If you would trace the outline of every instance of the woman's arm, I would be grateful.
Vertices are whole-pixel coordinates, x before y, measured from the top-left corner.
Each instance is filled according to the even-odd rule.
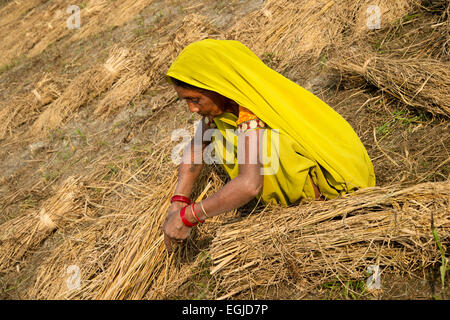
[[[224,186],[216,193],[202,201],[203,207],[208,215],[206,216],[200,204],[196,203],[194,207],[195,212],[201,220],[241,207],[258,195],[263,185],[262,165],[259,157],[261,138],[263,130],[251,130],[238,136],[238,153],[239,175]],[[191,222],[197,222],[193,216],[190,206],[186,211],[186,217]]]
[[[208,142],[204,142],[202,138],[206,129],[206,125],[203,118],[202,123],[197,128],[195,132],[195,136],[184,150],[181,162],[178,169],[178,181],[173,195],[182,195],[189,198],[196,180],[201,172],[202,166],[202,155],[205,147]],[[166,218],[162,226],[162,229],[164,233],[164,241],[167,249],[171,251],[173,243],[179,242],[187,238],[191,230],[183,224],[179,215],[180,210],[186,205],[185,203],[176,201],[170,205]]]
[[[261,190],[263,183],[263,176],[261,172],[262,167],[259,156],[262,130],[251,130],[238,136],[238,152],[239,174],[237,177],[229,182],[216,193],[202,202],[204,208],[208,216],[206,216],[199,203],[194,203],[194,210],[198,218],[201,220],[238,208],[252,200]],[[171,206],[166,219],[162,227],[165,235],[165,243],[168,250],[172,250],[172,244],[183,242],[190,234],[191,228],[185,226],[181,220],[179,212],[186,204],[179,202],[174,202]],[[179,181],[175,193],[179,192],[189,197],[196,179],[201,170],[202,165],[189,161],[180,165]],[[197,222],[192,211],[192,206],[188,206],[185,211],[186,219],[193,224]],[[191,151],[191,161],[195,154]]]
[[[202,122],[196,129],[194,138],[192,139],[190,143],[185,149],[183,153],[182,160],[179,166],[178,173],[178,180],[174,195],[183,195],[189,198],[196,180],[201,172],[203,160],[202,161],[202,156],[204,149],[209,142],[207,141],[203,141],[203,137],[207,127],[202,118]]]

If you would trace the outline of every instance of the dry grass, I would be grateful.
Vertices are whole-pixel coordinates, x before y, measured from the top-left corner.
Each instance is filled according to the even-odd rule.
[[[17,133],[17,129],[22,126],[26,126],[36,119],[46,106],[58,98],[61,94],[62,88],[66,85],[64,80],[58,78],[57,76],[46,73],[44,73],[29,92],[25,94],[17,96],[13,101],[7,101],[7,104],[0,106],[0,140],[4,139],[7,135],[12,139]]]
[[[217,30],[200,10],[181,16],[165,16],[149,38],[124,35],[121,45],[110,48],[109,58],[75,77],[69,84],[56,74],[49,73],[37,76],[32,89],[22,93],[0,108],[0,139],[8,140],[2,146],[10,146],[26,136],[30,141],[42,139],[49,129],[68,127],[83,108],[91,119],[113,124],[113,117],[124,111],[134,112],[137,105],[151,110],[145,117],[111,130],[111,135],[100,130],[87,139],[88,148],[96,150],[93,138],[114,139],[113,134],[127,134],[108,150],[93,157],[86,167],[79,166],[72,188],[67,184],[49,195],[38,208],[1,224],[0,269],[15,277],[14,265],[31,269],[32,279],[20,295],[32,299],[161,299],[178,296],[181,287],[204,271],[204,255],[212,254],[215,286],[210,298],[227,298],[255,287],[291,283],[300,290],[306,290],[332,277],[361,278],[368,264],[379,264],[389,269],[407,272],[427,267],[436,262],[439,252],[433,242],[430,227],[431,216],[445,246],[449,236],[449,182],[423,184],[403,189],[392,184],[400,182],[420,182],[430,175],[432,179],[448,179],[445,169],[448,163],[448,126],[417,123],[408,138],[414,139],[422,132],[421,138],[414,142],[420,149],[403,148],[397,137],[377,136],[374,116],[380,122],[392,115],[391,105],[407,105],[439,115],[448,115],[449,73],[446,67],[448,52],[448,5],[439,0],[438,7],[421,9],[437,11],[436,20],[423,20],[434,25],[432,36],[408,38],[408,42],[384,54],[370,48],[370,36],[391,45],[412,24],[402,18],[418,8],[418,1],[265,1],[263,6],[225,29]],[[169,255],[165,252],[160,229],[176,179],[176,167],[169,161],[172,149],[169,131],[192,123],[192,119],[184,119],[174,92],[165,81],[165,73],[180,51],[191,42],[207,38],[224,38],[241,40],[276,70],[297,73],[309,73],[308,61],[322,68],[326,59],[342,79],[354,81],[362,86],[333,94],[336,109],[369,83],[382,90],[348,111],[375,161],[377,172],[383,171],[385,187],[362,190],[355,194],[331,201],[307,203],[291,208],[268,207],[262,212],[239,220],[234,212],[213,219],[195,230],[186,246]],[[1,8],[0,33],[5,44],[1,50],[0,66],[21,55],[38,55],[52,43],[87,39],[114,26],[122,26],[137,16],[151,1],[115,1],[96,0],[88,2],[82,10],[84,27],[77,32],[69,32],[65,26],[64,11],[69,2],[49,3],[30,1],[21,7],[13,1]],[[383,30],[367,33],[367,7],[374,4],[381,7]],[[205,171],[193,194],[198,196],[209,181],[213,183],[209,195],[220,188],[224,180],[214,171]],[[70,264],[81,267],[82,285],[80,290],[71,291],[66,288],[67,268]],[[54,245],[35,266],[27,266],[29,256],[53,234]],[[400,176],[417,169],[415,164],[435,151],[431,166],[424,172],[414,172],[406,181]],[[145,151],[132,149],[136,144],[125,147],[133,135],[150,142]],[[17,189],[12,196],[6,193],[0,198],[12,204],[24,192]],[[369,115],[365,109],[380,101],[382,106]],[[387,149],[391,143],[398,145],[400,156]],[[46,183],[29,183],[45,190]],[[426,23],[415,28],[427,33]],[[385,104],[385,93],[394,98]],[[363,51],[356,56],[353,46]],[[20,30],[13,36],[8,34],[14,29]],[[1,84],[0,93],[9,86]],[[18,16],[22,26],[18,29]]]
[[[450,233],[449,205],[450,197],[449,181],[440,183],[427,183],[403,189],[393,187],[365,189],[343,198],[325,202],[314,202],[301,206],[283,210],[272,208],[238,222],[226,225],[221,227],[211,246],[211,253],[214,265],[210,273],[221,276],[220,289],[225,298],[237,293],[244,289],[274,285],[283,282],[294,282],[304,288],[316,285],[337,276],[344,279],[364,279],[367,266],[373,264],[389,267],[406,272],[429,266],[438,261],[440,256],[433,239],[431,226],[433,222],[442,242],[448,242]]]
[[[53,232],[57,229],[67,225],[80,218],[83,214],[83,188],[75,177],[69,177],[63,184],[56,193],[56,194],[46,201],[38,211],[33,211],[27,214],[22,215],[3,223],[0,227],[0,272],[6,272],[11,267],[20,262],[21,258],[39,245]]]
[[[346,55],[329,62],[329,66],[338,69],[340,74],[344,77],[359,76],[364,77],[368,82],[411,107],[418,108],[437,115],[441,115],[450,116],[450,71],[447,64],[438,60],[406,58],[402,59],[363,52],[362,54]]]
[[[110,55],[105,63],[94,68],[88,70],[77,77],[72,82],[58,98],[42,112],[34,123],[30,127],[28,131],[28,135],[33,136],[39,136],[43,134],[47,134],[48,130],[53,129],[59,126],[78,110],[82,106],[90,102],[99,95],[109,89],[122,73],[128,71],[134,63],[133,58],[133,53],[126,48],[115,47],[111,49]]]
[[[306,59],[312,58],[316,59],[323,55],[331,43],[336,44],[346,43],[347,38],[354,38],[367,33],[366,23],[369,16],[366,11],[370,5],[378,5],[385,24],[409,12],[417,2],[413,0],[391,1],[386,0],[372,1],[361,0],[357,1],[330,1],[326,0],[318,1],[309,0],[299,1],[273,1],[264,1],[264,6],[241,21],[227,31],[228,37],[242,41],[263,58],[277,59],[279,61],[277,65],[281,70],[285,69]]]
[[[12,1],[1,10],[5,13],[0,22],[0,35],[3,44],[0,50],[0,65],[9,63],[15,58],[21,56],[33,57],[41,53],[52,44],[58,41],[71,42],[87,38],[113,27],[121,26],[133,19],[136,15],[152,1],[148,0],[131,0],[121,1],[93,0],[88,1],[84,7],[80,5],[81,28],[72,30],[67,27],[67,20],[70,15],[66,11],[74,2],[67,0],[53,3],[43,0],[26,1],[26,5],[16,1]]]

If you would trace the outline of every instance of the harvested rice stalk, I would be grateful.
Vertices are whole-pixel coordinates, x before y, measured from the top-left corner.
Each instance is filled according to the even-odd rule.
[[[265,60],[279,59],[278,69],[288,68],[309,57],[318,59],[331,44],[338,45],[361,34],[366,34],[370,31],[366,25],[370,15],[366,12],[370,6],[376,5],[379,9],[379,13],[382,18],[383,27],[390,22],[405,15],[416,4],[416,0],[403,0],[399,1],[381,0],[376,1],[368,0],[355,1],[349,0],[340,1],[328,0],[319,1],[313,0],[289,1],[270,0],[264,2],[263,7],[240,21],[230,28],[227,32],[227,38],[243,41],[258,55]]]
[[[129,239],[129,243],[125,245],[126,251],[118,255],[108,272],[108,277],[100,289],[96,293],[95,299],[142,299],[149,289],[151,290],[150,295],[150,299],[158,299],[156,288],[160,288],[166,284],[171,275],[170,271],[174,268],[176,252],[168,255],[163,241],[164,237],[160,230],[160,227],[165,217],[170,204],[169,200],[176,185],[173,175],[170,185],[174,186],[162,194],[161,200],[165,199],[161,206],[151,208],[152,213],[149,212],[143,215],[142,225],[135,234],[139,236],[137,239],[133,237]],[[206,194],[211,184],[209,184],[198,198],[197,201],[201,200]]]
[[[438,114],[450,116],[450,70],[446,64],[437,60],[427,59],[402,59],[371,54],[365,53],[358,55],[343,55],[329,62],[329,66],[338,70],[344,77],[359,76],[407,105],[427,111],[434,114]]]
[[[106,95],[99,103],[94,112],[95,115],[100,116],[104,118],[116,113],[124,107],[128,106],[131,101],[145,91],[149,87],[150,79],[147,75],[138,73],[138,69],[134,71],[126,74],[118,80]]]
[[[83,215],[82,186],[80,182],[73,177],[69,177],[63,184],[55,195],[45,201],[40,210],[23,215],[8,221],[0,225],[0,271],[6,271],[15,264],[20,262],[21,258],[29,251],[36,247],[53,232],[77,219]]]
[[[55,100],[61,95],[61,91],[64,86],[64,81],[44,72],[42,77],[35,85],[34,89],[27,93],[14,98],[12,100],[9,104],[2,107],[0,104],[0,140],[4,138],[8,132],[12,135],[15,130],[22,125],[29,123],[35,119],[40,113],[44,106],[48,105]]]
[[[92,69],[88,70],[76,78],[66,89],[57,100],[54,101],[39,117],[28,130],[28,134],[31,136],[39,135],[45,132],[49,129],[53,129],[59,126],[69,117],[85,104],[91,101],[100,94],[110,88],[123,72],[130,69],[134,61],[130,49],[115,47],[111,51],[110,57],[104,64]]]
[[[211,253],[214,265],[210,271],[219,278],[220,293],[231,292],[238,293],[242,287],[268,286],[283,282],[298,282],[312,286],[335,277],[357,279],[365,278],[366,266],[373,264],[388,267],[407,272],[419,268],[424,268],[438,261],[440,253],[433,240],[431,229],[432,219],[438,233],[446,244],[450,239],[450,181],[434,183],[427,183],[403,189],[390,187],[380,188],[368,188],[340,198],[324,202],[312,202],[301,206],[284,209],[278,208],[270,208],[265,212],[251,216],[241,221],[223,226],[219,231],[211,246]]]

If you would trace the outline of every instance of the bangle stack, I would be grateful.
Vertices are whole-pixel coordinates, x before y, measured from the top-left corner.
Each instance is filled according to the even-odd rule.
[[[199,218],[195,212],[194,208],[194,204],[196,203],[193,203],[191,207],[192,212],[194,217],[198,222],[199,223],[201,224],[205,222],[205,220],[203,220],[199,219]]]
[[[193,227],[197,225],[199,223],[192,223],[186,218],[185,214],[186,208],[189,206],[184,206],[180,211],[180,216],[182,221],[185,226],[189,227]]]
[[[203,212],[207,218],[212,218],[206,213],[206,209],[205,211],[203,204],[203,201],[200,201],[200,205],[202,209]]]

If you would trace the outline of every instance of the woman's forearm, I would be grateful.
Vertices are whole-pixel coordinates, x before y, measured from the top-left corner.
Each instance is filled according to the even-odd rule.
[[[236,209],[246,204],[258,195],[260,190],[262,187],[262,176],[256,177],[257,176],[251,177],[239,176],[230,181],[220,190],[202,202],[203,206],[209,217],[213,217],[222,213]],[[199,211],[203,217],[204,216],[202,210],[195,210]],[[200,205],[197,204],[195,208]]]
[[[252,131],[239,137],[238,143],[242,143],[242,150],[238,146],[238,151],[244,152],[242,156],[243,163],[239,165],[239,175],[230,181],[217,192],[201,202],[203,206],[196,202],[193,206],[195,216],[192,211],[192,205],[186,210],[186,216],[191,223],[196,223],[195,214],[199,220],[204,220],[225,212],[236,209],[246,204],[258,195],[263,185],[263,176],[261,173],[262,166],[259,160],[258,152],[259,150],[260,132],[256,131]],[[191,169],[195,172],[195,168]]]
[[[178,182],[174,194],[183,195],[189,198],[193,189],[195,182],[198,177],[200,173],[202,168],[202,164],[187,164],[183,163],[179,165]]]
[[[195,182],[199,175],[201,171],[202,167],[202,162],[195,161],[203,151],[203,146],[198,150],[194,146],[194,141],[191,141],[190,145],[186,148],[183,154],[182,162],[179,166],[178,173],[178,182],[174,194],[183,195],[189,197],[191,193],[194,186]]]

